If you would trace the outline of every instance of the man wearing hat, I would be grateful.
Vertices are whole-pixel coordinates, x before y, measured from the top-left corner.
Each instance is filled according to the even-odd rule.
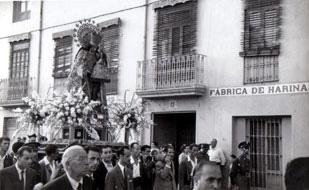
[[[238,147],[242,152],[242,153],[233,163],[230,175],[231,177],[232,178],[237,179],[238,189],[241,190],[245,190],[250,189],[250,182],[249,184],[250,178],[250,166],[249,151],[250,143],[244,141],[239,144]]]
[[[28,141],[29,143],[36,142],[36,136],[37,138],[36,134],[31,134],[33,135],[28,135],[29,140]]]

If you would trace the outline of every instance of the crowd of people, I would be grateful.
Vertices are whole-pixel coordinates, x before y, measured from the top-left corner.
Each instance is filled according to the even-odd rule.
[[[8,152],[10,141],[9,137],[0,137],[0,190],[79,190],[197,190],[220,189],[249,189],[250,169],[250,160],[248,156],[248,152],[250,144],[246,142],[240,143],[238,147],[243,151],[242,155],[232,161],[229,176],[225,174],[225,166],[227,161],[222,150],[217,145],[217,140],[213,139],[210,144],[198,144],[182,145],[181,152],[177,158],[175,152],[175,147],[171,144],[169,144],[158,147],[156,143],[141,146],[138,142],[133,143],[128,146],[122,146],[115,151],[113,146],[106,145],[101,147],[95,146],[83,146],[75,144],[66,147],[60,160],[59,148],[55,145],[50,144],[45,147],[45,157],[38,161],[38,143],[33,140],[27,143],[21,142],[17,142],[12,145],[13,155]],[[294,184],[307,183],[308,180],[301,181],[300,177],[309,176],[309,162],[307,157],[296,163],[292,161],[287,169],[287,187],[296,187],[288,184]],[[299,162],[308,166],[301,174],[299,172],[295,174],[295,168],[299,167]],[[224,178],[230,178],[229,187],[224,187]],[[297,174],[298,178],[293,177]]]

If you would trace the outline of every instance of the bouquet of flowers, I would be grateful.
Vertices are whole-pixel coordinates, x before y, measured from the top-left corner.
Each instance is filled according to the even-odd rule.
[[[29,108],[24,111],[16,122],[21,123],[21,128],[28,127],[37,127],[42,125],[43,124],[44,124],[46,116],[50,115],[49,114],[48,108],[45,106],[45,102],[41,100],[41,99],[37,93],[35,92],[33,92],[31,97],[25,97],[21,99],[25,102],[25,103],[29,105]]]
[[[113,131],[115,135],[117,129],[120,133],[120,130],[124,128],[132,130],[137,136],[140,136],[142,128],[148,128],[154,124],[148,115],[144,110],[144,105],[141,99],[137,97],[133,94],[130,101],[127,101],[126,96],[126,91],[123,100],[119,99],[114,99],[112,98],[108,99],[109,117],[109,122],[110,120],[112,126],[114,126]],[[117,137],[117,133],[115,136]]]
[[[65,126],[79,127],[83,127],[90,137],[94,139],[99,140],[99,136],[96,131],[94,127],[103,127],[104,120],[104,116],[100,112],[100,108],[101,102],[99,101],[88,100],[88,96],[83,92],[82,88],[78,89],[74,88],[70,91],[65,91],[63,95],[59,97],[55,97],[48,100],[48,104],[50,109],[50,112],[46,119],[45,123],[51,126],[59,126],[62,128]]]

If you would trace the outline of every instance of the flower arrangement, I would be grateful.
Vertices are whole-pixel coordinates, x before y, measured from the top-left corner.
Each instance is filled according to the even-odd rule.
[[[46,124],[52,126],[61,126],[61,128],[65,126],[83,127],[90,137],[94,139],[99,140],[99,136],[94,128],[97,127],[103,127],[104,120],[104,116],[100,112],[100,108],[101,102],[99,101],[88,100],[88,96],[83,92],[82,88],[74,88],[69,91],[65,91],[62,96],[49,99],[48,103],[47,103],[50,110],[49,114],[46,119]]]
[[[144,128],[148,128],[152,126],[153,124],[152,120],[151,120],[149,115],[145,112],[144,108],[144,104],[142,100],[133,94],[130,100],[131,101],[127,101],[126,94],[126,90],[124,97],[124,99],[118,99],[110,98],[108,99],[109,117],[109,122],[110,120],[112,126],[116,126],[112,129],[114,129],[114,133],[117,139],[117,135],[116,131],[120,132],[121,129],[125,128],[133,131],[137,136],[141,136],[141,130]]]
[[[99,136],[96,131],[94,127],[103,127],[105,117],[100,112],[100,108],[101,102],[99,101],[88,100],[88,98],[81,88],[74,88],[70,91],[65,91],[62,96],[50,96],[43,101],[41,99],[37,93],[33,93],[31,97],[26,97],[22,99],[31,107],[24,111],[18,121],[23,127],[34,126],[44,126],[49,128],[51,133],[59,133],[60,129],[67,126],[72,127],[83,127],[90,137],[96,140],[99,140]]]
[[[41,99],[37,93],[35,92],[33,92],[31,96],[32,97],[25,97],[21,99],[25,102],[25,103],[29,105],[29,108],[24,111],[17,121],[17,122],[21,123],[21,128],[28,127],[34,127],[41,126],[45,121],[45,119],[49,114],[48,108],[45,106],[45,102],[41,100]]]

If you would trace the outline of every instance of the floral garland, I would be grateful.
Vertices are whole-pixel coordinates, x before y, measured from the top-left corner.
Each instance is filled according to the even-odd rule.
[[[110,98],[108,99],[109,117],[109,122],[110,120],[112,126],[116,126],[112,129],[114,130],[113,132],[117,139],[117,130],[119,134],[121,129],[126,128],[126,129],[130,129],[138,136],[140,136],[143,128],[148,128],[152,126],[153,124],[152,120],[151,120],[149,115],[145,112],[144,108],[144,104],[142,100],[133,94],[130,101],[127,101],[126,96],[126,90],[124,97],[124,99],[118,99]]]

